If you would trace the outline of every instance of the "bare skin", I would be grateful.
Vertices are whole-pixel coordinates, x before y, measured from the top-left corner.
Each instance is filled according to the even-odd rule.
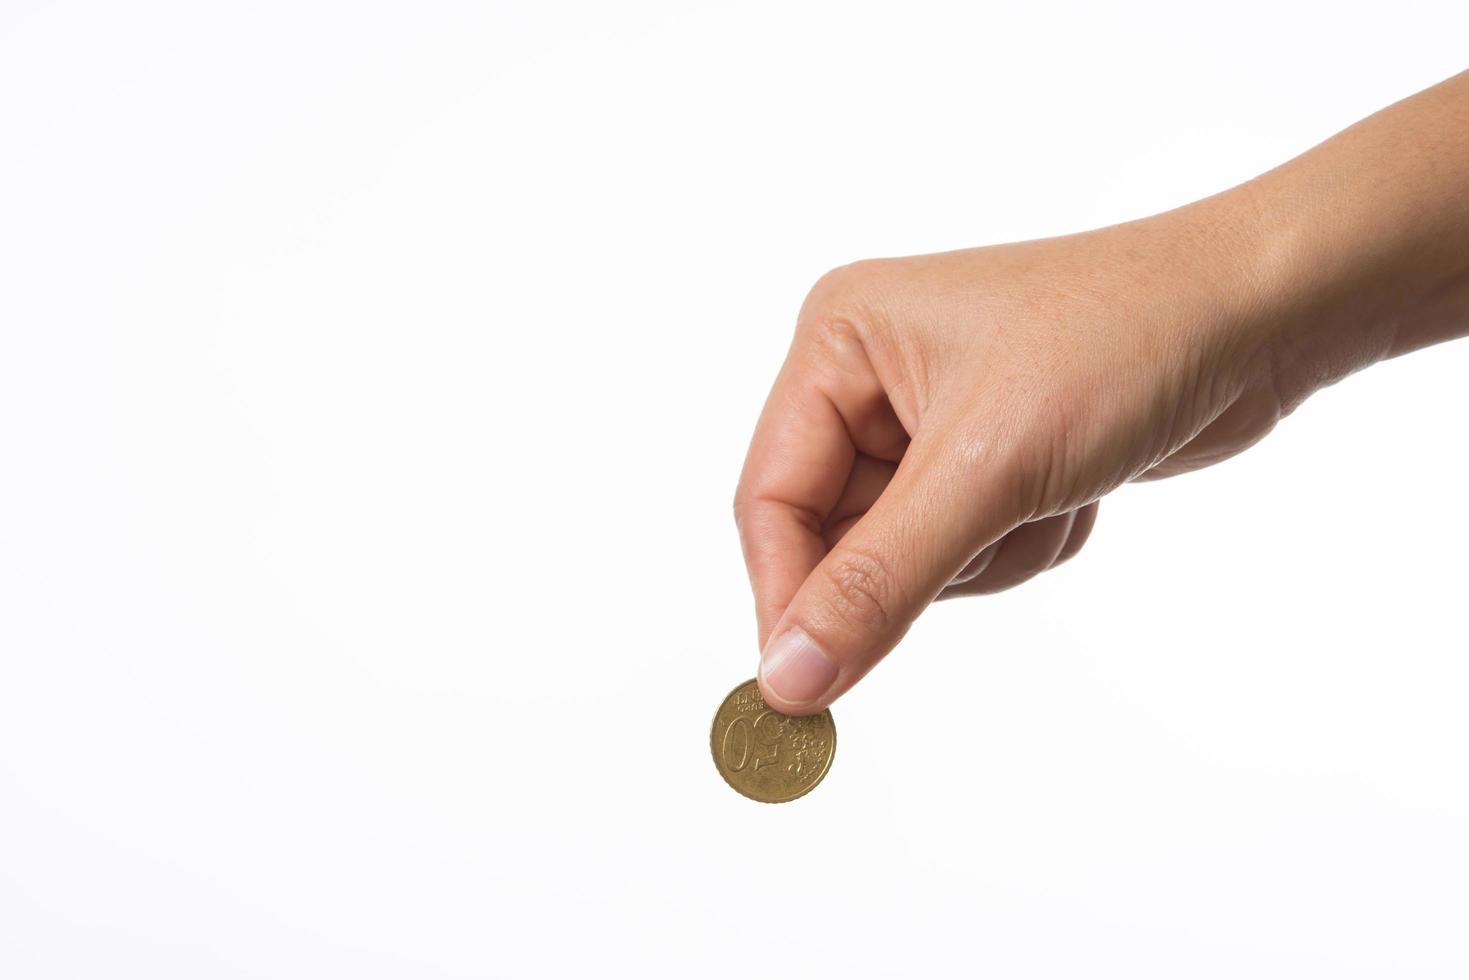
[[[834,270],[815,284],[800,313],[792,346],[760,417],[736,495],[735,512],[756,602],[763,695],[772,706],[791,714],[809,714],[828,706],[889,652],[931,601],[1007,590],[1075,555],[1089,537],[1101,497],[1127,481],[1171,476],[1210,465],[1247,449],[1313,392],[1377,361],[1469,332],[1469,72],[1384,110],[1292,161],[1240,187],[1162,215],[1074,236],[915,257],[860,262]]]

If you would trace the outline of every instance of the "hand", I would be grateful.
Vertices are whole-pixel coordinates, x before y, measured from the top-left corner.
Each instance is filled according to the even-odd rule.
[[[1176,474],[1223,460],[1263,437],[1282,414],[1255,276],[1231,255],[1239,239],[1218,204],[1073,237],[913,258],[864,262],[836,270],[817,283],[800,313],[795,340],[759,422],[736,497],[736,514],[756,598],[763,656],[760,682],[767,701],[788,714],[818,710],[848,688],[894,646],[918,614],[935,598],[986,594],[1012,587],[1074,556],[1092,531],[1100,496],[1127,480]]]

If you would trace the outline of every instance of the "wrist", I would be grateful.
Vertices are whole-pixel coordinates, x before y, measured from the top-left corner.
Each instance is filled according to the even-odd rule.
[[[1374,363],[1432,341],[1417,340],[1432,317],[1436,285],[1431,275],[1405,275],[1401,265],[1413,248],[1390,227],[1366,228],[1357,224],[1366,215],[1349,213],[1272,173],[1202,203],[1225,213],[1212,219],[1228,224],[1234,249],[1233,321],[1286,414],[1316,391]]]
[[[1262,316],[1260,329],[1275,383],[1287,410],[1314,391],[1372,363],[1469,332],[1469,127],[1469,77],[1467,73],[1387,109],[1273,171],[1200,205],[1227,209],[1239,230],[1252,297]]]

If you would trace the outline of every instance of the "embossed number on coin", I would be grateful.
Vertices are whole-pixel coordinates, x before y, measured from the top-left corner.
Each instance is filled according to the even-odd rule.
[[[829,709],[809,717],[792,717],[780,714],[765,703],[753,679],[734,688],[716,712],[711,733],[711,748],[717,769],[729,785],[742,794],[757,801],[771,803],[786,802],[806,794],[820,782],[831,765],[837,738]]]

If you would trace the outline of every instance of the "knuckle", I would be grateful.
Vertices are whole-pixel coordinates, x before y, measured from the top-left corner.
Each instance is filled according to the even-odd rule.
[[[737,489],[732,502],[732,515],[737,529],[743,535],[752,507],[752,495],[746,487],[742,485]]]
[[[895,595],[892,576],[886,564],[876,556],[844,548],[823,565],[827,582],[825,605],[832,617],[846,626],[868,632],[883,632],[892,624]]]
[[[872,322],[873,296],[882,266],[880,260],[862,260],[830,270],[819,278],[808,293],[798,318],[801,328],[815,333],[819,339],[824,337],[849,338],[860,335]]]
[[[818,278],[809,291],[806,300],[806,305],[818,307],[843,300],[860,290],[865,273],[869,267],[869,263],[860,261],[836,267],[828,271]]]

